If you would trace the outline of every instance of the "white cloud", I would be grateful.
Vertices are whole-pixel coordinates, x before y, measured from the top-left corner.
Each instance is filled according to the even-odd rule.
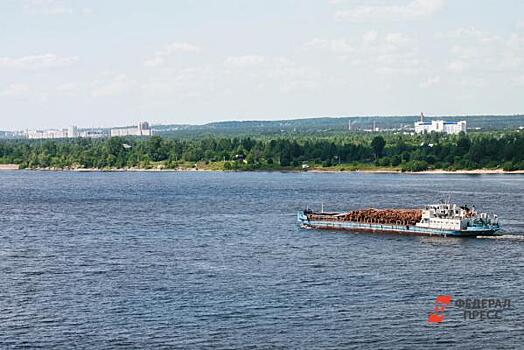
[[[79,84],[71,82],[65,82],[67,83],[62,83],[56,86],[55,91],[56,95],[61,96],[73,96],[77,95],[80,89],[80,88]]]
[[[226,66],[243,67],[256,66],[262,64],[267,60],[264,56],[254,55],[245,55],[243,56],[231,56],[226,58],[225,62],[224,62]]]
[[[401,33],[392,33],[380,34],[374,31],[371,31],[364,34],[361,38],[353,40],[345,39],[314,39],[304,45],[305,49],[313,49],[326,52],[334,55],[337,59],[341,60],[361,69],[370,70],[380,74],[413,74],[420,70],[425,61],[419,55],[417,44],[405,35]]]
[[[385,37],[385,42],[396,46],[403,46],[409,43],[409,39],[403,34],[401,33],[388,33]]]
[[[480,30],[474,27],[461,27],[443,34],[438,35],[441,37],[458,40],[467,41],[475,40],[477,43],[482,44],[490,45],[500,39],[499,37]]]
[[[419,84],[420,87],[423,88],[429,88],[439,83],[441,79],[440,80],[440,76],[434,76],[428,78]]]
[[[377,32],[375,31],[368,31],[363,35],[362,40],[364,44],[371,44],[377,40],[378,36]]]
[[[122,95],[128,93],[135,87],[136,83],[135,81],[131,79],[125,74],[118,74],[106,73],[92,83],[91,96],[96,97],[108,97]]]
[[[13,83],[2,89],[0,89],[0,96],[5,97],[23,97],[28,95],[31,93],[31,89],[28,85],[24,84],[17,83]]]
[[[319,82],[315,80],[309,79],[301,79],[303,80],[297,79],[299,80],[284,81],[279,89],[283,93],[289,93],[309,91],[313,91],[318,90],[321,86]]]
[[[524,74],[521,75],[516,77],[512,79],[515,84],[520,86],[524,86]]]
[[[316,38],[305,44],[305,48],[318,49],[326,49],[332,52],[337,53],[349,53],[355,50],[348,41],[344,39],[320,39]]]
[[[219,75],[219,71],[210,67],[201,66],[203,67],[194,67],[177,70],[170,70],[161,74],[152,74],[140,85],[140,90],[144,98],[149,101],[174,100],[178,101],[202,96],[211,96],[216,93],[218,82],[223,81],[222,77]]]
[[[200,52],[201,49],[197,46],[184,42],[173,42],[165,47],[163,53],[167,55],[180,52],[187,53],[196,53]]]
[[[55,7],[47,9],[42,13],[49,15],[60,15],[71,14],[73,13],[73,9],[72,8],[64,7]]]
[[[232,92],[244,91],[246,88],[260,90],[269,89],[283,93],[295,93],[303,91],[310,91],[316,89],[323,84],[320,73],[306,66],[298,65],[293,61],[286,57],[253,55],[245,55],[243,56],[232,56],[228,57],[223,61],[226,68],[223,79],[235,82],[227,88]]]
[[[0,68],[32,69],[51,68],[65,67],[70,66],[75,63],[79,59],[76,57],[63,57],[53,54],[48,53],[48,54],[28,56],[18,57],[19,58],[4,57],[0,57]]]
[[[201,48],[195,45],[185,42],[172,42],[164,47],[163,49],[158,51],[150,58],[144,61],[144,66],[149,67],[155,67],[163,65],[167,62],[169,58],[177,55],[178,54],[196,54],[200,52]]]
[[[485,32],[473,27],[467,28],[459,28],[438,36],[448,41],[451,46],[449,52],[450,56],[448,61],[447,68],[454,73],[474,72],[484,75],[488,72],[502,74],[515,75],[515,71],[519,71],[524,64],[524,37],[516,33],[511,33],[506,37],[502,37]]]
[[[458,83],[463,86],[470,88],[482,88],[488,86],[488,81],[484,78],[467,76],[469,77],[463,77],[458,80]]]
[[[71,82],[63,82],[56,85],[41,84],[35,83],[31,84],[23,83],[13,83],[4,87],[0,86],[0,96],[12,98],[24,98],[31,99],[31,101],[36,101],[45,102],[51,97],[61,98],[66,97],[77,96],[82,92],[81,90],[82,86],[80,84]]]
[[[93,13],[93,10],[90,8],[80,8],[70,3],[72,2],[61,0],[24,0],[24,10],[30,14],[43,15],[55,16],[56,15],[70,15],[76,13],[84,15],[89,15]]]
[[[507,41],[507,44],[510,49],[517,50],[523,50],[524,52],[524,34],[520,34],[515,33],[511,34]]]
[[[230,74],[235,74],[240,72],[243,76],[258,77],[269,77],[269,75],[281,72],[294,66],[294,63],[288,59],[283,57],[269,57],[258,55],[246,55],[242,56],[229,56],[224,61],[224,65],[229,69],[225,71]]]
[[[163,65],[165,63],[165,59],[163,57],[159,56],[154,56],[156,57],[153,57],[144,61],[144,66],[149,67],[154,67]]]
[[[346,10],[340,10],[336,12],[336,18],[353,22],[389,21],[397,21],[416,20],[425,18],[431,16],[442,8],[445,0],[414,0],[405,5],[369,5],[359,6]]]
[[[384,35],[380,35],[374,31],[370,31],[365,33],[360,40],[336,39],[322,39],[316,38],[304,44],[304,48],[309,49],[314,49],[328,51],[337,54],[344,54],[353,53],[356,55],[361,55],[368,51],[372,51],[375,53],[384,53],[398,51],[402,48],[405,49],[411,44],[411,40],[408,37],[401,33],[387,33]]]
[[[454,60],[448,64],[448,69],[453,72],[462,72],[464,71],[468,68],[468,64],[465,62],[461,60]]]

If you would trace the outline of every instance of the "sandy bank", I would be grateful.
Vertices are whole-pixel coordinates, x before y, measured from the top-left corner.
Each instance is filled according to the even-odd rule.
[[[174,169],[158,168],[145,169],[139,168],[110,168],[106,169],[92,168],[37,168],[33,169],[26,169],[33,171],[62,171],[85,172],[304,172],[304,170],[296,169],[269,169],[247,170],[222,170],[195,168],[178,168]],[[501,169],[487,169],[465,170],[458,170],[454,171],[446,170],[428,170],[420,172],[402,172],[397,169],[369,169],[355,170],[347,169],[341,170],[316,168],[318,169],[308,169],[307,172],[318,173],[367,173],[400,174],[435,174],[458,175],[479,175],[502,174],[524,174],[524,170],[510,171],[505,171]],[[0,165],[0,170],[18,170],[18,165],[9,164]]]
[[[19,168],[19,166],[15,164],[0,164],[0,171],[3,170],[18,170]]]

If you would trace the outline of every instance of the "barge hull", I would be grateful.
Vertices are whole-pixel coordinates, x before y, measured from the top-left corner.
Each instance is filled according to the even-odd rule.
[[[497,229],[482,229],[460,230],[451,230],[428,228],[411,225],[394,225],[382,224],[364,223],[341,221],[309,221],[306,216],[301,213],[299,213],[297,218],[299,223],[302,227],[308,228],[332,230],[343,230],[355,232],[376,233],[386,233],[410,235],[454,237],[466,237],[489,236],[496,235]]]

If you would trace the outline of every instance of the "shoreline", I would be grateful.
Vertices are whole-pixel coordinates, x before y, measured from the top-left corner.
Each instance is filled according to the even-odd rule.
[[[78,172],[288,172],[299,173],[303,172],[320,173],[357,173],[410,174],[428,174],[433,175],[437,174],[448,175],[477,175],[524,174],[524,170],[506,171],[499,169],[486,169],[464,170],[444,170],[438,169],[415,172],[405,172],[395,169],[356,169],[352,170],[348,169],[341,170],[329,169],[310,169],[306,170],[294,169],[269,169],[237,170],[209,169],[201,168],[178,168],[174,169],[158,168],[152,168],[148,169],[140,168],[111,168],[107,169],[95,168],[49,168],[19,169],[18,165],[12,164],[4,164],[0,166],[0,171],[26,170],[29,171],[48,171],[59,172],[63,171]]]
[[[417,172],[403,172],[399,170],[385,170],[381,169],[377,170],[344,170],[340,171],[332,170],[326,170],[312,169],[307,172],[324,173],[322,172],[331,173],[356,172],[365,173],[374,173],[397,174],[428,174],[459,175],[485,175],[508,174],[524,174],[524,170],[506,171],[499,169],[486,169],[464,170],[442,170],[438,169],[432,170],[428,170]]]

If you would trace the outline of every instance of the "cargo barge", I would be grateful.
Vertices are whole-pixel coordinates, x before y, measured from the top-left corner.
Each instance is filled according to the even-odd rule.
[[[462,237],[495,236],[500,229],[497,215],[476,212],[475,207],[460,206],[448,203],[442,203],[433,205],[428,205],[421,209],[375,209],[371,208],[339,213],[335,212],[315,212],[310,209],[298,212],[297,217],[298,224],[303,228],[326,229],[337,229],[358,232],[389,233],[451,237]]]

